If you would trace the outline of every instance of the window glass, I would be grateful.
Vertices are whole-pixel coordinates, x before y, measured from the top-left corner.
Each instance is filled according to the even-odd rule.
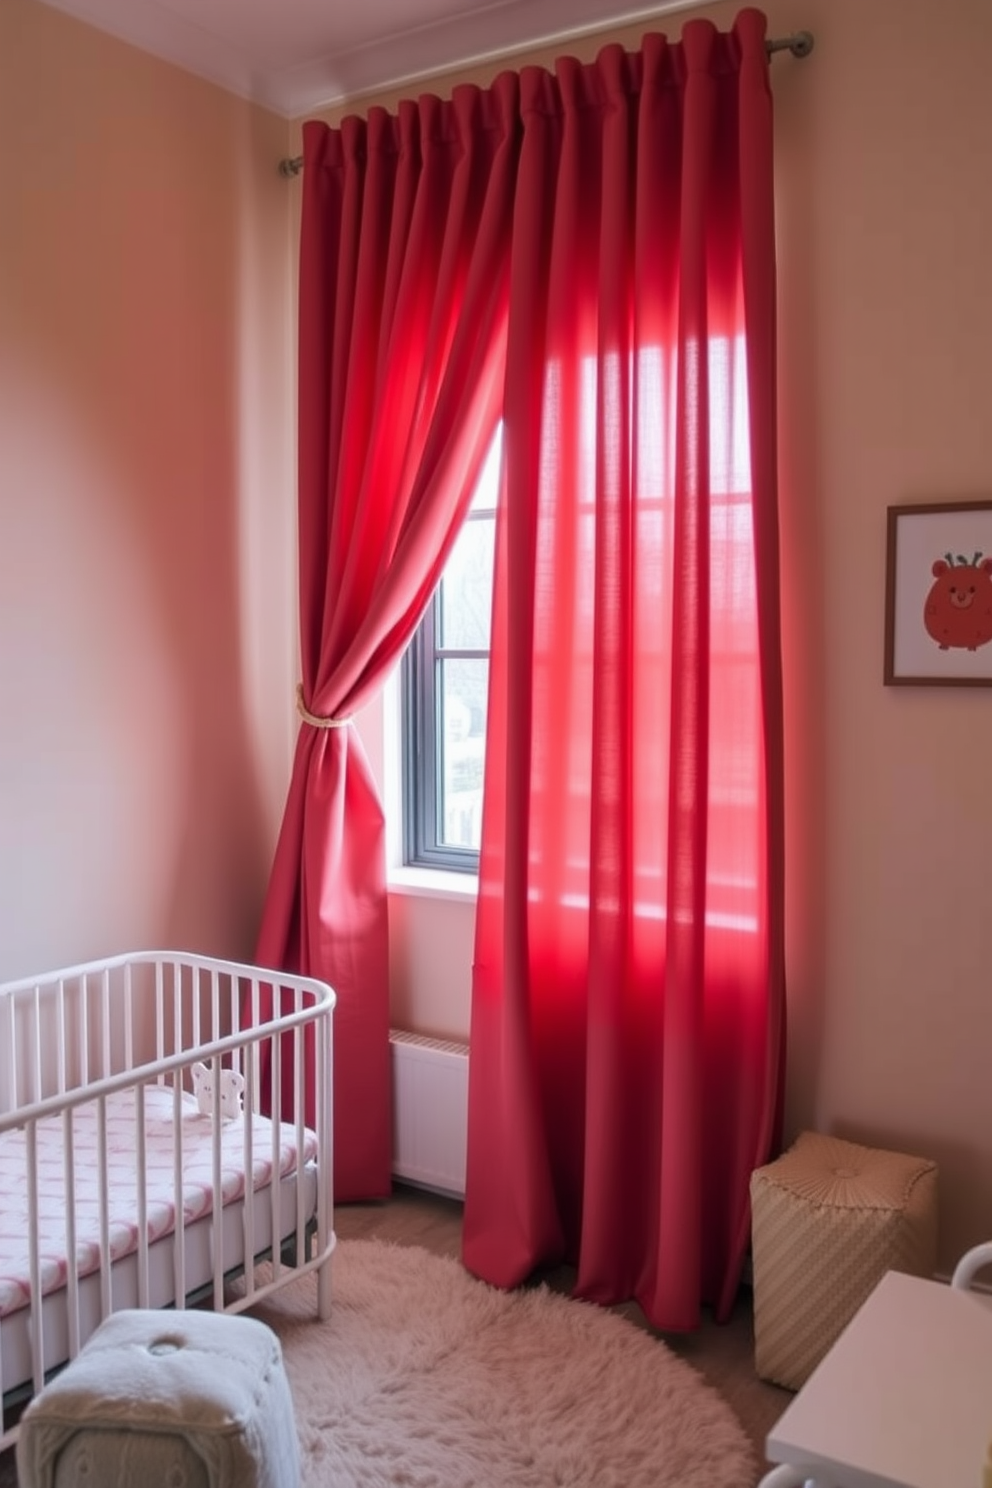
[[[439,591],[439,646],[444,649],[489,649],[495,525],[491,515],[487,517],[470,516],[466,521],[446,564]]]
[[[436,592],[403,662],[404,722],[404,862],[471,872],[477,871],[481,831],[496,514],[502,441],[500,427],[488,453],[462,529],[453,546]]]
[[[441,786],[437,827],[439,841],[442,845],[471,849],[477,853],[480,847],[488,677],[488,658],[444,659],[440,661],[439,700],[444,726],[440,734],[441,764]]]

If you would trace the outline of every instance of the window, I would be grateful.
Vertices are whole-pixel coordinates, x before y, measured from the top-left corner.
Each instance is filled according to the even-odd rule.
[[[404,863],[477,873],[481,830],[496,505],[502,431],[494,440],[470,508],[425,618],[407,652],[403,666]],[[709,920],[736,926],[752,923],[759,875],[756,862],[741,857],[741,844],[752,836],[741,827],[759,809],[755,782],[761,730],[754,586],[745,341],[741,334],[711,337],[708,346],[709,437],[710,705],[714,726],[709,761]],[[668,633],[660,618],[666,608],[674,514],[677,371],[674,354],[650,345],[642,349],[629,399],[632,441],[638,447],[635,542],[641,566],[636,584],[635,624],[640,648],[639,716],[644,728],[663,736],[671,665]],[[597,402],[602,390],[611,408],[618,399],[619,367],[604,361],[605,390],[597,387],[598,362],[588,357],[581,367],[581,405],[577,522],[574,537],[590,570],[595,563]],[[571,800],[589,805],[589,738],[577,733],[546,766],[555,778],[545,780],[535,759],[535,792],[566,790]],[[644,754],[637,787],[645,818],[663,822],[668,810],[667,753]],[[593,694],[591,585],[579,595],[574,643],[569,655],[578,688]],[[588,822],[579,811],[567,814],[576,835],[562,846],[576,877],[576,903],[584,902],[588,875]],[[664,867],[645,853],[638,872],[645,880],[637,904],[655,904]],[[554,362],[548,366],[545,422],[554,428],[560,375]]]
[[[429,607],[405,655],[402,668],[403,738],[404,863],[473,873],[478,871],[482,808],[496,509],[502,434],[498,431],[485,461],[471,505]]]

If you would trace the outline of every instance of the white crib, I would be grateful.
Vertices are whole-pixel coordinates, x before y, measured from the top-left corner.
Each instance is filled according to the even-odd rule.
[[[239,1312],[306,1271],[318,1271],[318,1315],[329,1316],[332,1221],[332,990],[321,981],[178,952],[142,952],[76,966],[0,986],[0,1450],[16,1441],[19,1409],[83,1344],[105,1315],[124,1307],[209,1306]],[[208,1086],[229,1098],[214,1102]],[[303,1053],[312,1038],[312,1060]]]

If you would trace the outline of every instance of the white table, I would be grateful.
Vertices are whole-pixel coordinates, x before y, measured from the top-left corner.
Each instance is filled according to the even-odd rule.
[[[765,1451],[770,1462],[793,1465],[794,1473],[774,1468],[763,1481],[770,1488],[810,1479],[819,1488],[981,1488],[992,1432],[992,1309],[980,1294],[890,1271],[886,1274],[768,1434]]]

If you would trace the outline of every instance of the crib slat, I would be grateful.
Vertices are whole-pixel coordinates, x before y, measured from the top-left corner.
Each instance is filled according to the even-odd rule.
[[[33,1085],[32,1096],[35,1101],[41,1100],[43,1093],[42,1069],[41,1060],[42,1045],[41,1030],[41,1005],[40,1001],[41,993],[40,985],[36,985],[34,990],[32,1027],[33,1039],[33,1058],[32,1062],[33,1078]]]
[[[125,1068],[131,1070],[134,1066],[133,993],[132,968],[129,962],[124,969],[124,1054]]]
[[[64,1094],[67,1087],[67,1072],[66,1063],[67,1057],[65,1020],[66,1016],[64,979],[58,978],[56,985],[56,1035],[57,1089],[60,1094]]]
[[[251,1054],[254,1076],[254,1085],[256,1092],[256,1099],[260,1102],[257,1106],[253,1103],[252,1110],[261,1110],[260,1097],[261,1083],[260,1076],[261,1040],[257,1039],[252,1042],[251,1049]],[[250,1022],[253,1027],[257,1027],[260,1022],[260,984],[257,976],[253,976],[251,980],[250,1001]]]
[[[221,1157],[222,1151],[223,1115],[221,1103],[221,1058],[216,1054],[211,1062],[213,1099],[211,1140],[212,1148],[212,1210],[213,1286],[214,1308],[219,1311],[223,1311],[224,1297],[223,1213],[222,1168]]]
[[[103,972],[100,982],[102,1053],[101,1078],[105,1079],[109,1077],[112,1071],[111,1056],[110,983],[110,973],[108,969]]]
[[[282,1084],[282,1033],[277,1031],[272,1035],[270,1064],[272,1097],[271,1106],[271,1174],[269,1192],[271,1235],[273,1239],[271,1264],[274,1281],[281,1277],[282,1264],[280,1248],[275,1242],[278,1230],[277,1194],[281,1140]]]
[[[135,1173],[138,1247],[137,1254],[138,1278],[138,1307],[147,1308],[150,1304],[149,1275],[149,1245],[147,1215],[147,1141],[145,1095],[145,1085],[140,1083],[135,1087],[136,1107],[136,1166]]]
[[[295,1134],[298,1171],[302,1174],[305,1147],[304,1136],[304,1028],[298,1024],[293,1030],[294,1050],[294,1088]],[[298,1182],[295,1189],[296,1205],[296,1260],[299,1265],[304,1254],[305,1220],[305,1196],[303,1182]],[[300,992],[293,994],[297,1011],[300,1003]]]
[[[18,1067],[16,1041],[17,1037],[15,1018],[16,998],[12,995],[6,999],[8,1012],[8,1033],[6,1042],[8,1051],[8,1082],[9,1090],[7,1104],[11,1110],[21,1104],[18,1089]]]
[[[213,1040],[219,1036],[221,1024],[220,1019],[220,991],[219,974],[215,968],[210,972],[210,1006],[211,1010],[210,1039]]]
[[[174,960],[173,965],[173,1035],[172,1052],[184,1049],[184,1042],[182,1034],[182,1011],[183,981],[182,966],[180,962]]]
[[[159,959],[155,966],[155,1062],[160,1062],[164,1056],[164,980],[162,963]],[[159,1083],[163,1082],[164,1076],[159,1074]]]
[[[242,995],[240,979],[233,976],[228,977],[229,1002],[228,1013],[230,1027],[232,1034],[241,1032],[240,1001]],[[240,1047],[232,1055],[234,1062],[233,1067],[243,1074],[245,1073],[242,1064],[242,1051]]]
[[[74,1110],[68,1107],[63,1113],[63,1170],[66,1198],[66,1252],[68,1321],[68,1353],[70,1359],[75,1357],[81,1346],[80,1294],[77,1258],[77,1229],[74,1124]]]
[[[29,1269],[31,1320],[30,1337],[31,1341],[34,1389],[36,1393],[42,1388],[44,1379],[43,1320],[40,1247],[39,1238],[39,1212],[37,1146],[37,1121],[28,1121],[25,1132],[26,1148],[29,1250]]]
[[[99,1247],[101,1318],[105,1318],[111,1313],[111,1261],[109,1227],[109,1183],[106,1096],[101,1094],[97,1099],[97,1157],[99,1212]]]
[[[184,1309],[186,1305],[185,1228],[185,1211],[184,1207],[182,1109],[181,1103],[182,1089],[182,1077],[178,1073],[173,1080],[173,1147],[174,1151],[173,1188],[174,1219],[173,1226],[174,1243],[173,1248],[175,1287],[175,1306],[179,1309]]]
[[[89,999],[88,976],[83,974],[79,982],[80,1044],[79,1048],[80,1060],[80,1071],[79,1082],[83,1087],[90,1084],[89,1061]]]
[[[318,1147],[317,1184],[317,1230],[315,1247],[318,1268],[318,1316],[323,1322],[331,1316],[331,1273],[329,1265],[319,1263],[319,1257],[332,1254],[335,1243],[333,1224],[333,1022],[329,1017],[317,1022],[314,1027],[315,1057],[315,1107]]]
[[[245,1062],[245,1083],[242,1118],[243,1126],[245,1185],[245,1202],[243,1207],[244,1253],[246,1263],[244,1273],[246,1294],[249,1299],[253,1296],[255,1288],[255,1267],[247,1262],[256,1255],[255,1232],[254,1175],[254,1136],[253,1117],[257,1098],[255,1086],[257,1063],[257,1042],[252,1044]]]

